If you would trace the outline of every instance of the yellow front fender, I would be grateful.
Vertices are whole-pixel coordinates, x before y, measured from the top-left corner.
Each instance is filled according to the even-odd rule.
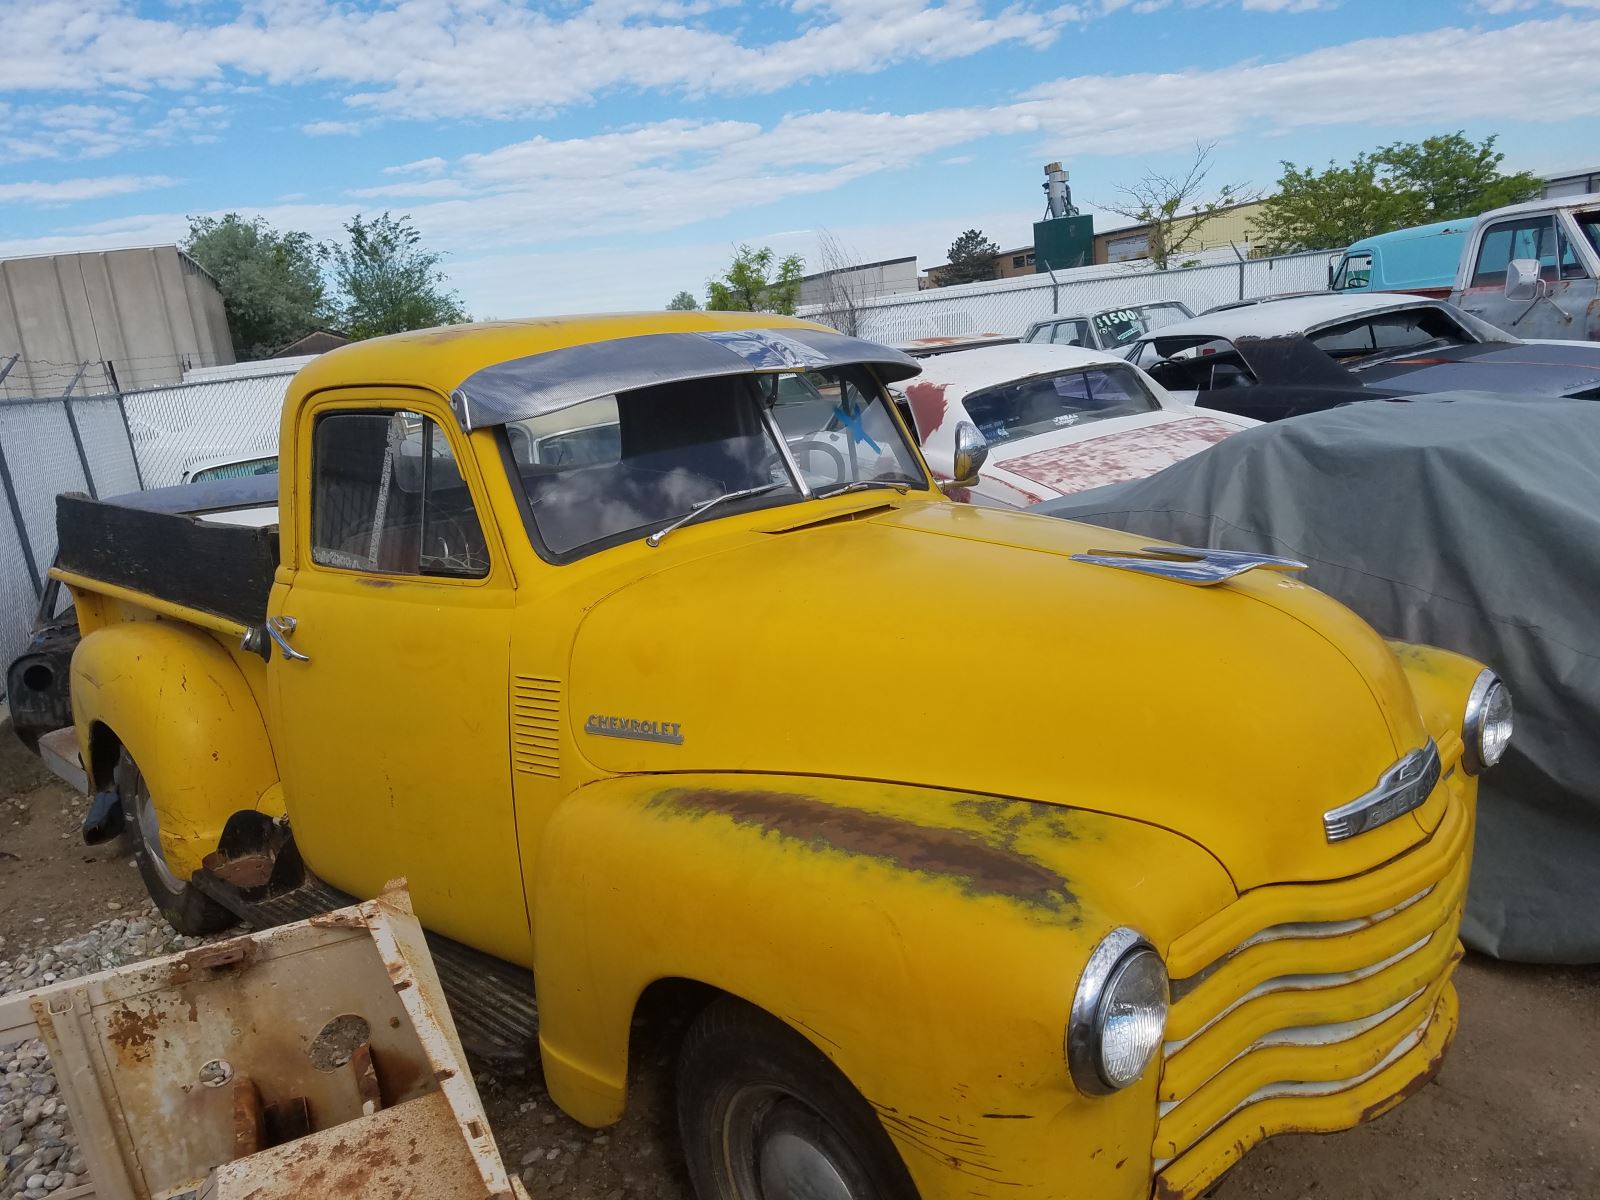
[[[147,779],[160,824],[163,855],[174,874],[186,880],[216,846],[227,817],[240,810],[282,811],[278,773],[263,717],[243,672],[229,653],[204,631],[172,622],[144,620],[107,626],[87,633],[74,654],[71,673],[72,704],[82,757],[96,791],[110,786],[117,742],[128,750]]]
[[[786,1021],[835,1062],[879,1114],[926,1200],[999,1185],[1016,1200],[1059,1195],[1067,1184],[1105,1200],[1145,1195],[1156,1110],[1154,1073],[1117,1096],[1085,1098],[1073,1090],[1062,1042],[1078,977],[1096,942],[1118,924],[1138,925],[1158,945],[1235,898],[1226,875],[1211,856],[1178,836],[1138,823],[1041,804],[837,779],[740,775],[630,776],[592,784],[569,796],[551,818],[534,872],[535,960],[543,1070],[552,1096],[576,1118],[597,1126],[619,1118],[624,1099],[630,1024],[637,998],[656,979],[690,979],[742,998]]]

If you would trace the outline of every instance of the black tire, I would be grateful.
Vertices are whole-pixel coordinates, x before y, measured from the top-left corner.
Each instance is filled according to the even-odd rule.
[[[170,925],[181,934],[199,936],[219,931],[233,925],[237,919],[228,910],[186,882],[178,879],[167,869],[156,831],[149,820],[140,820],[150,807],[149,788],[133,757],[123,748],[114,772],[114,781],[123,806],[125,835],[131,840],[140,875],[152,899]]]
[[[726,996],[708,1005],[690,1028],[681,1047],[677,1080],[677,1105],[681,1140],[689,1173],[699,1200],[796,1200],[803,1195],[824,1200],[918,1200],[914,1183],[875,1113],[846,1077],[801,1035],[777,1019],[741,1001]],[[808,1186],[794,1186],[801,1175]]]

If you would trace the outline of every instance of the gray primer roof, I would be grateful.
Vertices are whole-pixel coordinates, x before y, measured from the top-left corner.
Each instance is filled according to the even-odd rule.
[[[464,429],[472,430],[543,415],[611,394],[656,385],[702,378],[815,371],[854,365],[870,366],[885,384],[918,374],[921,364],[899,351],[829,330],[793,328],[708,331],[654,334],[569,346],[484,367],[466,378],[451,395],[451,404]]]

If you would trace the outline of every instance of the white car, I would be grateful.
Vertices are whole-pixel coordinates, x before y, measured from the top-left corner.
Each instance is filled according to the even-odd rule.
[[[1108,351],[1044,344],[979,345],[960,349],[905,346],[905,350],[923,358],[923,374],[895,388],[931,467],[938,476],[952,479],[958,428],[967,423],[988,443],[988,454],[970,500],[1020,507],[1106,484],[1148,476],[1259,422],[1231,414],[1199,410],[1178,402],[1141,370]]]

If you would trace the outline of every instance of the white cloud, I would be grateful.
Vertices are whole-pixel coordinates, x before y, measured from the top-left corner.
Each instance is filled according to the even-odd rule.
[[[93,178],[80,178],[52,181],[0,183],[0,201],[40,204],[53,204],[111,197],[172,186],[178,181],[166,176],[136,176],[121,175]]]
[[[1203,70],[1064,78],[1030,89],[998,105],[901,112],[827,111],[793,114],[774,121],[666,119],[574,139],[528,138],[451,161],[427,157],[387,168],[341,203],[252,206],[243,195],[225,205],[319,237],[335,236],[360,203],[401,197],[428,242],[452,255],[448,265],[472,308],[511,313],[513,296],[529,296],[522,308],[592,307],[604,274],[605,306],[661,302],[689,280],[641,275],[629,250],[627,270],[595,271],[596,252],[578,248],[586,238],[608,243],[620,228],[637,238],[715,219],[730,241],[760,239],[765,205],[788,198],[818,195],[875,175],[892,187],[889,173],[964,154],[988,139],[1017,138],[1017,154],[1134,156],[1185,153],[1197,139],[1257,137],[1336,124],[1365,125],[1377,142],[1386,130],[1426,123],[1561,121],[1600,109],[1600,23],[1568,17],[1492,30],[1452,29],[1364,40],[1271,62],[1254,60]],[[50,237],[2,244],[0,253],[33,253],[172,239],[187,227],[181,213],[155,213],[60,230]],[[1016,229],[999,240],[1023,239],[1036,207],[1019,195]],[[943,229],[972,223],[958,197],[952,197]],[[1534,75],[1504,74],[1504,61],[1538,61]],[[1495,78],[1496,88],[1461,89],[1460,78]],[[901,253],[887,236],[872,258]],[[670,283],[659,302],[652,293]]]
[[[417,198],[424,199],[463,196],[471,194],[466,186],[457,180],[447,179],[434,179],[382,185],[350,190],[349,195],[364,198]]]
[[[435,156],[399,165],[384,168],[384,174],[419,174],[432,177],[441,174],[448,165],[447,160],[441,157]]]
[[[514,0],[395,0],[369,10],[325,0],[283,0],[248,5],[230,22],[208,25],[204,12],[181,10],[160,18],[141,17],[129,0],[35,0],[31,5],[0,7],[0,44],[7,47],[7,87],[58,90],[65,78],[81,91],[128,87],[188,89],[246,77],[275,85],[313,83],[351,88],[346,101],[359,107],[415,118],[544,114],[619,89],[676,91],[687,95],[768,93],[819,76],[879,71],[897,62],[958,59],[999,43],[1047,46],[1075,11],[1070,7],[1034,8],[1035,0],[1017,0],[993,12],[985,0],[788,0],[799,27],[766,43],[747,43],[704,22],[712,3],[645,4],[629,0],[604,0],[553,12],[526,7]]]
[[[364,128],[360,122],[317,120],[300,125],[301,132],[313,137],[355,135]]]

